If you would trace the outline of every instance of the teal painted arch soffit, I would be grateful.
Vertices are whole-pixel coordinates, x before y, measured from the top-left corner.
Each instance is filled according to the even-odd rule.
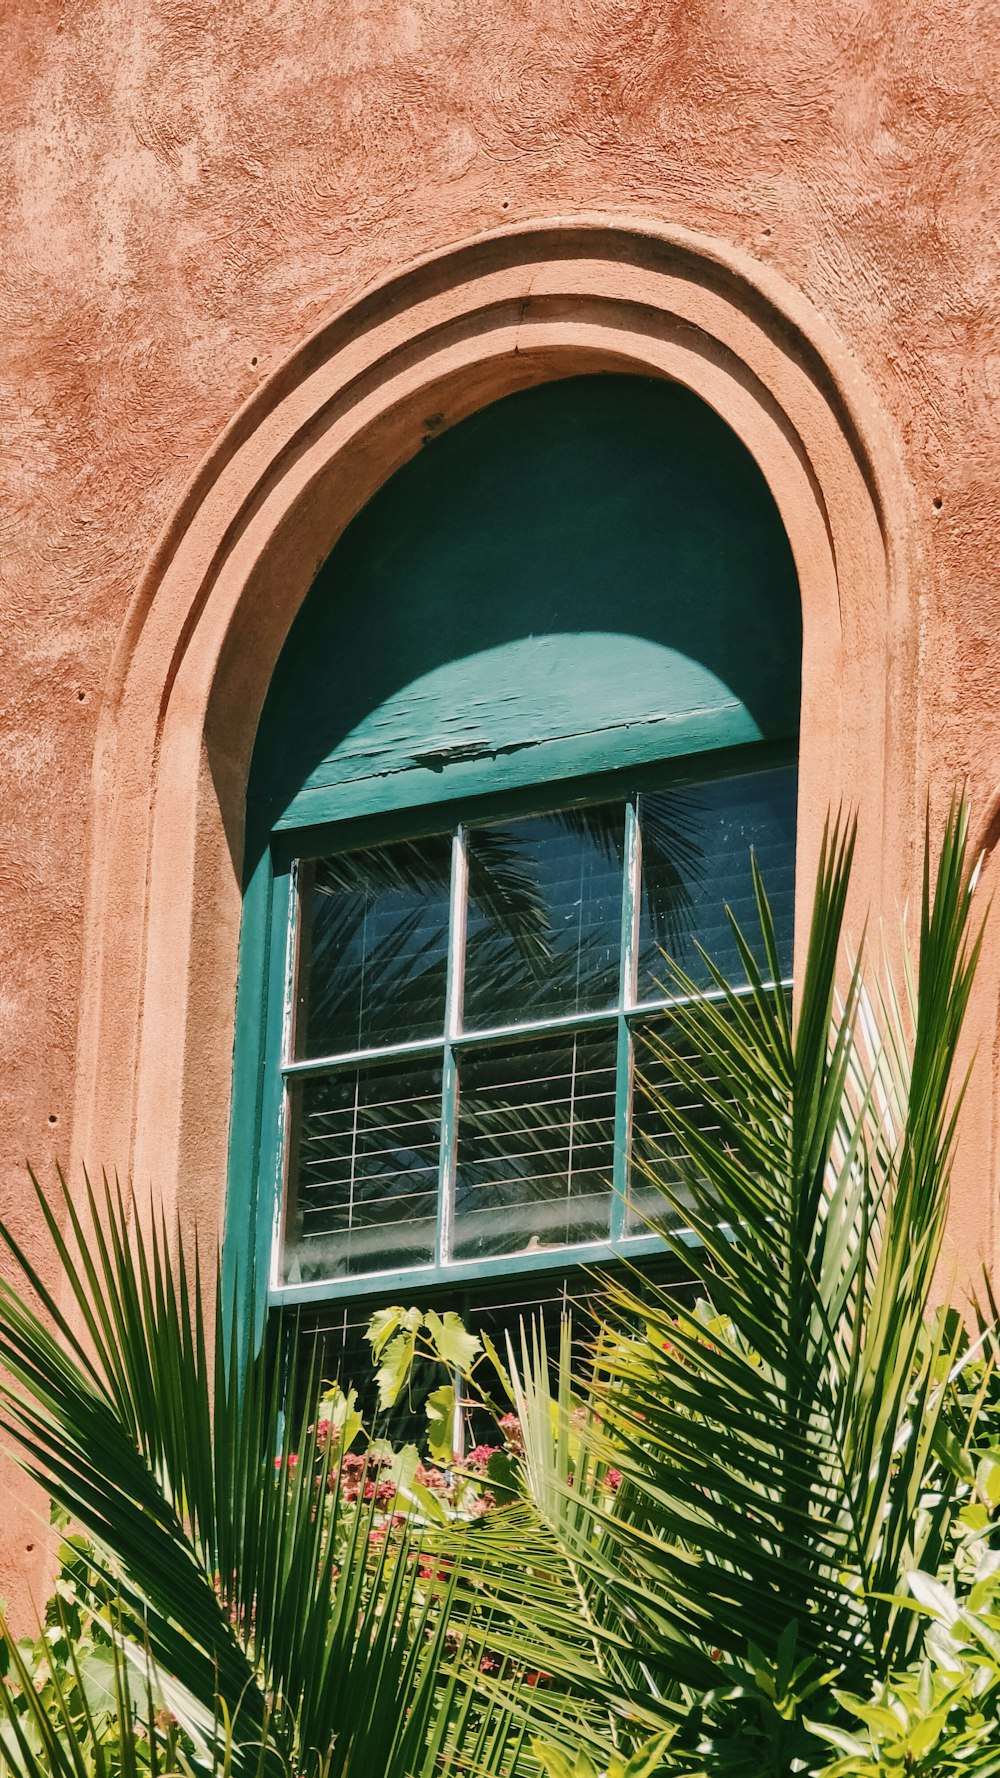
[[[258,730],[248,796],[248,876],[273,831],[412,807],[752,742],[792,739],[799,728],[801,608],[790,547],[772,496],[753,458],[731,429],[694,394],[662,380],[603,374],[549,383],[509,396],[437,435],[364,507],[335,546],[296,618],[277,665]]]

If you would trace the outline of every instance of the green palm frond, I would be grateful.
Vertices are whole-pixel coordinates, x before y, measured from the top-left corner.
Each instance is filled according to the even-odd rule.
[[[899,1668],[917,1649],[925,1628],[901,1598],[908,1570],[936,1568],[954,1531],[976,1406],[957,1412],[951,1379],[965,1338],[958,1318],[931,1314],[962,1084],[953,1082],[956,1049],[981,941],[971,925],[966,807],[954,803],[933,873],[928,845],[916,957],[904,966],[903,992],[869,979],[864,956],[845,964],[842,931],[854,846],[853,826],[834,823],[824,838],[803,969],[796,979],[794,1020],[779,988],[775,926],[755,867],[760,946],[734,932],[745,979],[730,985],[708,959],[711,996],[674,969],[675,1001],[652,1040],[659,1088],[650,1088],[663,1138],[644,1163],[645,1183],[663,1207],[658,1228],[702,1296],[700,1305],[607,1278],[607,1322],[596,1342],[583,1439],[592,1462],[613,1462],[624,1477],[612,1509],[594,1493],[585,1463],[569,1473],[551,1441],[544,1355],[526,1349],[515,1368],[526,1447],[524,1477],[564,1592],[527,1630],[515,1614],[511,1642],[604,1708],[629,1733],[684,1722],[695,1739],[723,1694],[730,1710],[767,1668],[806,1695],[834,1675],[857,1690]],[[510,1599],[512,1584],[488,1574],[483,1584]]]
[[[115,1597],[124,1639],[147,1650],[152,1671],[171,1680],[173,1708],[195,1743],[210,1745],[218,1761],[220,1724],[227,1725],[231,1778],[289,1773],[337,1777],[362,1768],[402,1778],[449,1767],[461,1734],[479,1737],[487,1772],[502,1758],[506,1729],[500,1706],[470,1718],[475,1645],[455,1653],[446,1641],[455,1563],[427,1583],[404,1528],[378,1541],[374,1506],[346,1500],[308,1409],[296,1426],[283,1420],[281,1380],[217,1312],[210,1341],[202,1305],[211,1288],[221,1305],[217,1276],[206,1282],[196,1253],[190,1266],[179,1237],[171,1244],[162,1221],[140,1225],[138,1206],[114,1188],[88,1192],[82,1211],[64,1184],[55,1207],[39,1189],[38,1202],[74,1299],[75,1315],[66,1314],[7,1230],[3,1237],[41,1305],[38,1311],[8,1284],[0,1290],[0,1358],[8,1375],[0,1401],[1,1422],[20,1448],[22,1464],[91,1538],[94,1598]]]

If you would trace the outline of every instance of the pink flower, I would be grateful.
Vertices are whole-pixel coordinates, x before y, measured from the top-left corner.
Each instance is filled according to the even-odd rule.
[[[465,1461],[467,1467],[475,1469],[486,1469],[490,1460],[498,1452],[499,1447],[486,1444],[481,1444],[472,1448],[467,1455]]]
[[[416,1466],[415,1478],[418,1483],[432,1490],[441,1490],[447,1488],[447,1479],[443,1472],[436,1468],[431,1468],[421,1463]]]
[[[518,1455],[523,1453],[523,1438],[518,1417],[511,1412],[499,1418],[499,1430],[503,1433],[506,1447],[512,1453]]]
[[[604,1479],[604,1486],[611,1492],[616,1492],[622,1483],[622,1474],[617,1468],[609,1468],[605,1474]]]

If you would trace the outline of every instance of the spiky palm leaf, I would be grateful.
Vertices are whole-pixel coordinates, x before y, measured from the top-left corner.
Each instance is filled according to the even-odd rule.
[[[737,932],[745,981],[732,986],[714,969],[709,997],[675,971],[677,998],[656,1040],[658,1071],[681,1089],[657,1092],[663,1151],[647,1165],[647,1181],[664,1202],[663,1237],[704,1295],[701,1310],[607,1280],[610,1307],[585,1404],[590,1462],[566,1473],[569,1380],[549,1399],[543,1354],[524,1353],[517,1385],[526,1445],[525,1486],[536,1506],[545,1582],[531,1621],[519,1606],[497,1522],[483,1538],[484,1588],[503,1600],[512,1624],[509,1645],[598,1704],[625,1737],[681,1722],[690,1755],[730,1713],[716,1770],[784,1772],[803,1749],[802,1702],[834,1675],[857,1691],[907,1660],[923,1628],[901,1597],[909,1569],[935,1569],[952,1533],[973,1409],[959,1415],[948,1380],[964,1337],[957,1318],[931,1314],[933,1278],[940,1256],[960,1088],[950,1082],[979,945],[970,923],[966,808],[952,806],[933,879],[928,848],[917,953],[901,994],[868,986],[861,963],[845,965],[842,935],[854,830],[834,827],[823,844],[804,968],[795,985],[795,1020]],[[762,884],[755,875],[763,948],[772,981],[779,975],[775,934]],[[593,1489],[593,1464],[614,1461],[624,1478],[613,1507]],[[769,1749],[748,1722],[760,1705],[771,1712]],[[609,1748],[599,1715],[589,1714],[580,1734]]]
[[[373,1543],[373,1508],[344,1498],[331,1465],[334,1443],[323,1441],[308,1410],[295,1427],[283,1420],[281,1379],[217,1309],[210,1341],[203,1306],[207,1288],[196,1256],[189,1267],[179,1235],[171,1248],[163,1223],[141,1227],[136,1204],[115,1190],[87,1194],[82,1211],[64,1184],[55,1205],[38,1189],[38,1205],[72,1294],[75,1314],[65,1312],[8,1231],[3,1236],[41,1308],[8,1284],[0,1288],[0,1358],[8,1374],[0,1396],[0,1420],[20,1447],[20,1461],[93,1541],[94,1598],[114,1598],[119,1654],[140,1653],[200,1755],[199,1770],[265,1778],[271,1773],[336,1778],[376,1771],[397,1778],[450,1769],[473,1748],[483,1773],[499,1769],[511,1727],[501,1711],[474,1710],[461,1651],[447,1659],[448,1597],[453,1581],[426,1582],[404,1533]],[[34,1765],[25,1756],[23,1778],[45,1772],[78,1774],[72,1725],[64,1721]]]

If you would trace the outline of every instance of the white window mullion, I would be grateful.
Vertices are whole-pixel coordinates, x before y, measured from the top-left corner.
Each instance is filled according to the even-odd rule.
[[[444,1266],[450,1261],[453,1249],[458,1123],[459,1078],[455,1043],[461,1032],[464,982],[468,886],[468,863],[464,829],[460,825],[453,836],[449,926],[449,943],[446,991],[446,1019],[442,1074],[442,1091],[438,1215],[436,1243],[437,1263]]]
[[[637,992],[639,924],[641,907],[641,835],[638,816],[638,799],[634,797],[626,803],[623,882],[621,971],[616,1066],[616,1105],[613,1186],[610,1227],[613,1244],[626,1233],[632,1121],[633,1061],[632,1037],[627,1012],[635,1004]]]

